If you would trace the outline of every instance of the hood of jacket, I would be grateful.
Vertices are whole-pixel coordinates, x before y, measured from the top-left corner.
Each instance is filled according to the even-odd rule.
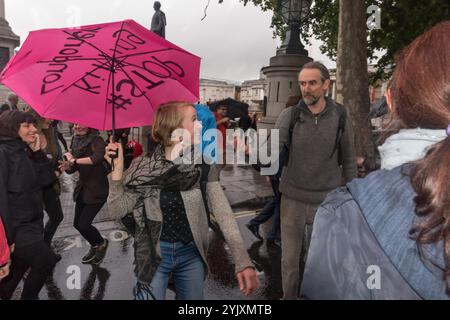
[[[383,145],[378,148],[380,152],[381,160],[381,169],[392,169],[405,163],[416,161],[423,158],[431,146],[447,138],[446,129],[437,130],[416,128],[414,129],[405,129],[387,139]]]
[[[20,150],[26,150],[27,146],[21,139],[17,138],[10,138],[0,137],[0,148],[9,155],[14,153]]]
[[[410,174],[413,164],[405,164],[390,170],[380,170],[371,174],[364,179],[356,179],[346,185],[359,206],[363,215],[381,247],[394,265],[420,296],[439,299],[447,297],[443,286],[436,286],[436,278],[443,279],[443,271],[445,267],[443,252],[443,242],[422,246],[423,251],[419,250],[415,241],[409,237],[409,232],[414,223],[420,218],[415,215],[415,204],[414,200],[416,193],[410,182]]]

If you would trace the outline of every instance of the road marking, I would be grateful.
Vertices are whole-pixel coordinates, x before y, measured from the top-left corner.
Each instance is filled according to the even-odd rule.
[[[243,218],[256,215],[257,214],[263,210],[253,210],[251,211],[243,211],[235,213],[235,215],[236,219],[241,218]]]

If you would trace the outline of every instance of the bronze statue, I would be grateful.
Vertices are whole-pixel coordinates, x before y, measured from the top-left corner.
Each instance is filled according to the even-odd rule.
[[[151,31],[157,34],[163,38],[165,38],[165,26],[167,25],[166,21],[166,17],[164,12],[160,10],[161,6],[161,4],[159,1],[155,1],[154,4],[155,13],[153,16],[151,26]]]

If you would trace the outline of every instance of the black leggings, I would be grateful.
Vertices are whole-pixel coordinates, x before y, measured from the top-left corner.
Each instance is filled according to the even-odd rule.
[[[75,211],[74,226],[80,233],[89,243],[92,246],[96,246],[105,242],[100,233],[92,224],[94,219],[103,206],[104,202],[100,204],[86,204],[79,200],[76,203]]]
[[[40,241],[30,245],[23,247],[16,248],[12,256],[12,262],[9,276],[4,279],[0,282],[0,296],[2,299],[9,300],[28,269],[31,268],[29,273],[24,282],[24,285],[21,297],[22,300],[37,300],[39,293],[43,286],[47,278],[52,272],[57,261],[54,253],[44,241]]]
[[[45,210],[49,218],[49,219],[45,226],[44,233],[44,241],[49,245],[50,245],[58,227],[63,220],[64,217],[59,196],[53,188],[53,187],[49,188],[45,188],[43,193],[44,197],[44,202]]]

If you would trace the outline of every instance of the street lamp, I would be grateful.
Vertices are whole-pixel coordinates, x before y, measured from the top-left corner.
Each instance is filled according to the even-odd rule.
[[[310,13],[311,3],[312,5],[312,0],[278,0],[278,13],[282,19],[284,23],[288,25],[289,29],[287,30],[285,40],[280,49],[281,52],[289,54],[299,54],[307,56],[308,54],[300,40],[300,28],[301,24],[305,22]]]

